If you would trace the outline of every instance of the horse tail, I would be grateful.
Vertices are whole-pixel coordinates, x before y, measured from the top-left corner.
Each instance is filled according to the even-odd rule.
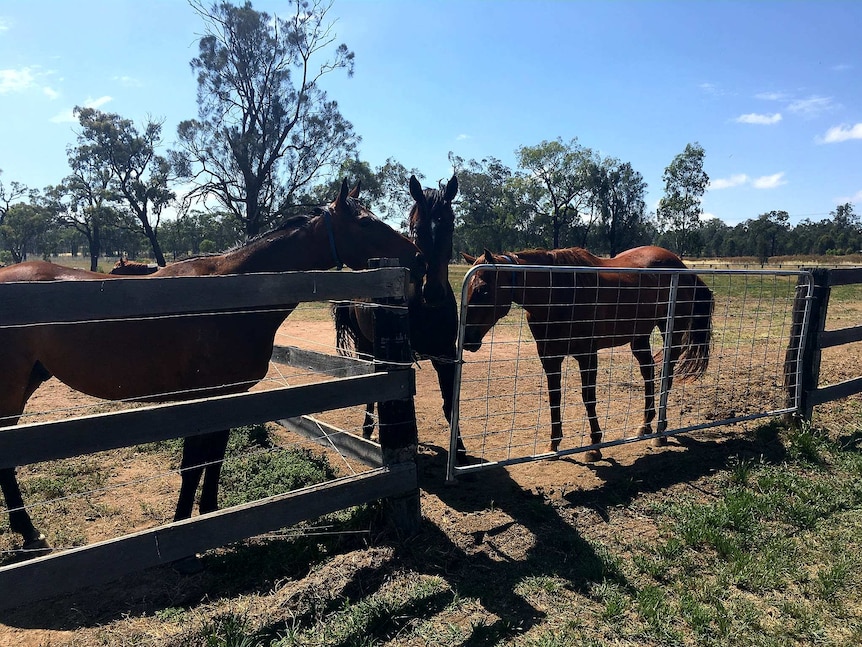
[[[334,322],[336,333],[336,343],[339,354],[347,356],[353,354],[356,350],[359,332],[355,318],[353,315],[353,303],[346,301],[341,301],[332,303],[331,311]]]
[[[675,375],[683,382],[700,378],[708,368],[710,351],[712,328],[712,317],[714,306],[714,297],[712,292],[699,276],[692,276],[695,280],[690,312],[685,319],[682,353],[674,371]]]

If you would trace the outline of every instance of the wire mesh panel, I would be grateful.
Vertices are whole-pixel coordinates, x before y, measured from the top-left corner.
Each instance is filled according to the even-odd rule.
[[[460,361],[448,478],[465,471],[591,450],[662,434],[667,435],[793,411],[797,403],[788,401],[784,370],[798,372],[799,366],[788,366],[788,347],[802,342],[792,331],[794,305],[804,308],[811,290],[809,273],[792,271],[660,270],[513,265],[476,265],[464,278],[458,348]],[[470,459],[468,465],[456,465],[454,442],[459,429]],[[559,429],[555,429],[555,382],[559,380]]]

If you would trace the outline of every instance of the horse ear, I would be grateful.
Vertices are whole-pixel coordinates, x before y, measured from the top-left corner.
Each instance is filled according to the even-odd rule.
[[[347,180],[348,179],[344,178],[341,186],[339,195],[335,202],[337,208],[341,208],[345,206],[348,195],[348,185]]]
[[[455,197],[457,193],[458,189],[458,182],[457,177],[454,173],[452,177],[447,184],[444,195],[444,200],[447,202],[451,202]]]
[[[492,252],[486,248],[484,250],[485,262],[488,263],[494,263],[495,261]]]
[[[411,175],[409,182],[409,189],[411,195],[417,203],[424,203],[425,199],[423,190],[420,183],[415,175]]]
[[[357,183],[355,187],[348,193],[349,197],[354,199],[358,199],[360,191],[361,181],[357,181]]]
[[[471,255],[465,252],[461,252],[461,255],[464,260],[471,265],[475,263],[477,257]]]

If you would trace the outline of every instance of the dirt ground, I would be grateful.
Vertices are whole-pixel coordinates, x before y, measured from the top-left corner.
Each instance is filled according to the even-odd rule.
[[[560,460],[535,462],[469,475],[453,485],[444,482],[448,432],[431,363],[423,361],[416,369],[416,408],[420,442],[419,459],[422,513],[427,521],[424,532],[445,537],[448,555],[427,557],[441,562],[441,569],[463,568],[467,557],[476,560],[470,569],[489,569],[496,563],[524,559],[536,545],[538,531],[529,511],[538,502],[550,502],[561,523],[572,525],[581,536],[599,539],[621,523],[634,536],[647,537],[657,532],[652,521],[623,506],[632,492],[645,493],[695,487],[698,480],[723,467],[730,456],[761,451],[745,433],[757,423],[718,428],[672,438],[666,447],[656,448],[645,442],[622,445],[606,450],[602,461],[590,465],[579,453]],[[154,569],[110,585],[0,615],[0,645],[112,644],[111,636],[144,624],[161,609],[187,604],[208,604],[220,594],[211,590],[207,574],[185,578],[167,569]],[[134,488],[105,489],[87,498],[85,542],[97,541],[170,521],[179,481],[171,465],[162,464],[158,455],[127,448],[111,454],[117,462],[103,488],[115,482],[135,482]],[[362,550],[348,549],[319,570],[278,581],[265,599],[275,609],[301,593],[319,587],[333,593],[346,586],[357,569],[368,569],[392,559],[392,546],[370,542]],[[28,422],[59,415],[58,411],[80,416],[107,407],[52,380],[31,399]],[[293,321],[289,318],[275,342],[289,346],[303,339],[306,345],[331,352],[333,333],[329,321]],[[862,351],[857,344],[842,350],[840,356],[824,356],[822,376],[824,382],[835,382],[855,375],[862,364]],[[35,513],[57,546],[63,546],[63,506],[82,512],[71,503],[61,503],[59,510]],[[361,407],[332,414],[329,419],[347,429],[358,429],[362,420]],[[274,367],[269,378],[292,383],[306,378],[286,376],[282,368]],[[19,539],[0,531],[0,548],[10,550]],[[22,480],[39,474],[40,466],[19,469]],[[347,472],[359,468],[336,457],[329,460]],[[77,529],[64,538],[72,545],[82,542]],[[103,454],[74,464],[79,471],[91,460],[102,460]]]

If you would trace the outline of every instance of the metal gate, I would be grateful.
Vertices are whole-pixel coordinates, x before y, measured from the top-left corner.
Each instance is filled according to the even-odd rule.
[[[797,383],[802,370],[805,325],[798,324],[808,320],[813,286],[810,272],[759,270],[669,270],[513,265],[478,265],[467,271],[462,288],[455,398],[447,479],[469,471],[555,457],[797,411],[800,396],[786,387],[788,380]],[[600,443],[592,443],[581,391],[579,363],[569,356],[562,362],[561,407],[563,438],[557,451],[550,451],[551,422],[547,382],[525,311],[518,303],[486,333],[480,350],[464,353],[465,335],[478,305],[466,303],[469,280],[482,271],[508,277],[508,285],[526,285],[527,275],[541,273],[548,285],[572,283],[572,275],[627,275],[637,290],[650,281],[660,280],[669,287],[663,293],[664,336],[654,327],[649,343],[655,355],[655,391],[656,417],[650,435],[637,435],[644,416],[644,378],[628,344],[606,348],[598,353],[595,404],[603,435]],[[708,369],[697,381],[671,380],[668,361],[681,276],[698,275],[713,293],[712,339]],[[468,465],[456,465],[456,440],[459,430],[470,458]],[[597,303],[595,321],[609,323],[614,304]],[[528,299],[514,291],[496,295],[504,301]],[[632,320],[615,319],[620,329],[631,324]],[[633,300],[622,292],[622,301]]]

